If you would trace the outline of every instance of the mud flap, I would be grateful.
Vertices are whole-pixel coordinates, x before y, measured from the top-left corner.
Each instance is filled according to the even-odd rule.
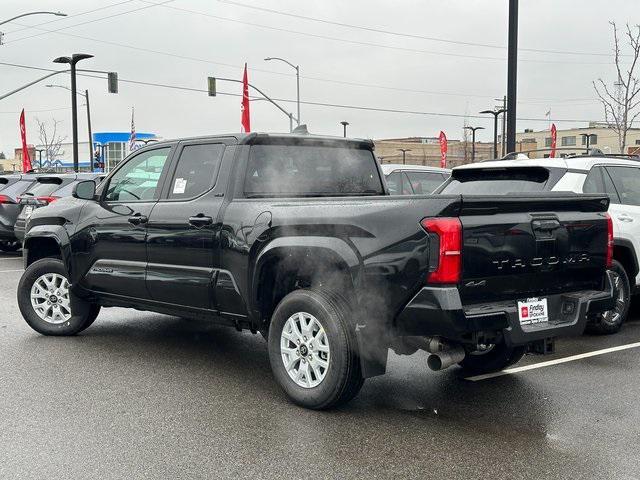
[[[377,329],[366,325],[356,325],[355,331],[358,344],[359,355],[363,377],[366,378],[382,375],[386,372],[387,361],[389,345],[385,335]]]

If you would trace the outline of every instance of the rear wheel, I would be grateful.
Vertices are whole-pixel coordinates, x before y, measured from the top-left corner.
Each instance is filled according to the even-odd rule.
[[[357,352],[355,336],[348,319],[349,309],[339,296],[324,291],[308,290],[298,290],[288,294],[279,304],[274,312],[269,330],[269,354],[272,370],[277,382],[293,402],[304,407],[314,409],[326,409],[348,402],[358,393],[364,381]]]
[[[27,268],[23,274],[18,286],[18,305],[25,320],[36,331],[45,335],[74,335],[90,326],[98,315],[100,307],[78,298],[70,292],[67,272],[61,260],[52,258],[45,258],[35,262]]]
[[[621,328],[628,315],[630,304],[630,286],[627,274],[623,266],[615,259],[610,271],[613,275],[613,281],[614,297],[616,301],[614,308],[596,315],[588,324],[586,330],[588,333],[599,334],[610,334],[617,333]]]
[[[516,363],[523,357],[527,350],[527,346],[515,346],[509,347],[503,342],[497,344],[489,345],[482,349],[468,353],[463,361],[458,364],[467,372],[474,375],[494,372],[502,370]]]

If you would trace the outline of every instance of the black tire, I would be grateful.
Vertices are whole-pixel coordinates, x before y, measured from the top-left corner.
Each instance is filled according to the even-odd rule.
[[[20,242],[16,241],[0,241],[0,250],[4,252],[14,252],[18,251],[21,247],[21,246]]]
[[[63,336],[75,335],[89,327],[95,320],[100,310],[99,306],[85,301],[70,293],[71,318],[63,323],[50,323],[41,318],[34,309],[31,303],[31,290],[33,285],[39,277],[48,273],[58,274],[68,279],[67,272],[62,261],[54,258],[45,258],[35,262],[26,269],[21,278],[18,287],[17,296],[19,308],[26,322],[36,331],[44,335]]]
[[[277,382],[292,401],[298,405],[311,409],[319,410],[331,408],[347,402],[356,396],[364,382],[357,350],[357,344],[354,330],[349,320],[351,312],[347,304],[339,295],[319,290],[297,290],[290,293],[279,303],[274,312],[269,330],[268,348],[271,367]],[[287,320],[297,312],[304,312],[314,316],[321,324],[327,336],[330,349],[329,364],[323,379],[317,386],[309,388],[298,385],[290,376],[285,367],[281,353],[281,336]]]
[[[614,273],[614,295],[616,298],[616,307],[612,310],[594,316],[587,325],[586,332],[592,334],[603,335],[616,333],[621,329],[622,325],[627,319],[631,301],[631,293],[628,275],[620,262],[613,260],[613,264],[610,270]]]
[[[527,346],[517,346],[509,347],[503,342],[495,345],[489,350],[484,353],[474,352],[467,353],[465,359],[459,364],[466,373],[476,375],[494,372],[502,370],[518,362],[525,354],[527,350]]]

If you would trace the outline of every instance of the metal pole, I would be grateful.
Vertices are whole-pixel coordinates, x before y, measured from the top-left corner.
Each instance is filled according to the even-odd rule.
[[[298,127],[300,124],[300,81],[299,70],[299,66],[296,66],[296,70],[297,88],[297,121]]]
[[[2,25],[10,22],[19,18],[26,17],[24,16],[36,15],[45,14],[59,16],[68,16],[65,14],[60,12],[44,11],[33,11],[35,12],[24,13],[0,22],[0,25]]]
[[[72,114],[72,131],[73,153],[73,168],[75,172],[78,172],[79,165],[78,156],[78,141],[77,120],[76,75],[76,65],[73,61],[70,63],[71,67],[71,92]]]
[[[507,85],[507,152],[515,151],[516,141],[516,109],[517,87],[517,65],[518,21],[518,0],[509,0],[509,23],[508,46],[508,62]]]
[[[498,122],[498,117],[499,113],[495,113],[494,116],[494,141],[493,139],[494,147],[494,158],[498,158],[497,140]]]
[[[1,100],[7,97],[27,88],[41,81],[58,74],[63,73],[69,72],[71,70],[62,70],[60,71],[56,71],[52,73],[46,75],[24,85],[7,93],[0,96],[0,100]]]
[[[293,123],[292,114],[290,113],[288,114],[289,118],[290,132],[291,134],[293,131]]]
[[[87,113],[87,121],[89,140],[89,145],[90,171],[92,172],[94,171],[93,160],[93,141],[92,136],[91,117],[90,110],[89,95],[88,90],[85,90],[86,107]]]
[[[475,162],[475,142],[476,128],[473,128],[472,131],[472,163]]]
[[[506,149],[506,140],[505,136],[506,132],[506,119],[507,103],[507,99],[506,94],[503,98],[503,103],[502,110],[503,110],[501,126],[502,130],[501,141],[501,152],[502,156],[505,156],[507,152]]]

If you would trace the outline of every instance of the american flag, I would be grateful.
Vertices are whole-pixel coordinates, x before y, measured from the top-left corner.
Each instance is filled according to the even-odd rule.
[[[130,137],[129,142],[129,151],[131,152],[135,150],[136,148],[136,134],[134,120],[134,107],[132,107],[131,129]]]

